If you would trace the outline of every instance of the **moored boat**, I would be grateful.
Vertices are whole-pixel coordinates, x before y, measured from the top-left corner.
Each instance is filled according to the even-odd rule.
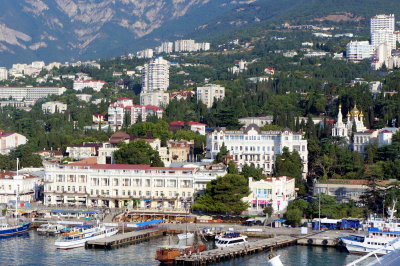
[[[247,243],[247,236],[244,235],[239,233],[226,233],[217,238],[216,245],[218,248],[223,247],[228,247],[243,244]]]
[[[28,231],[30,227],[31,223],[29,222],[25,223],[13,226],[8,224],[0,224],[0,237],[4,236],[8,236],[13,235],[20,234]]]
[[[100,225],[86,230],[81,233],[80,233],[69,235],[64,236],[58,239],[55,243],[56,248],[61,249],[70,249],[79,247],[83,247],[87,241],[92,240],[99,239],[107,237],[114,235],[118,233],[118,228],[112,227],[106,227],[102,225]]]
[[[168,246],[160,247],[156,252],[156,254],[155,259],[159,261],[164,264],[173,264],[175,258],[180,256],[189,255],[193,253],[197,253],[206,250],[206,245],[202,243],[198,243],[200,244],[194,244],[190,246]]]
[[[37,232],[40,234],[44,234],[53,235],[59,234],[65,230],[66,230],[66,226],[58,224],[42,224],[37,228]]]

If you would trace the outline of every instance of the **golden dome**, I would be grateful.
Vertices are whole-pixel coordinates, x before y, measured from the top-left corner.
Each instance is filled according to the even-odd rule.
[[[355,104],[354,108],[350,111],[351,116],[354,117],[358,117],[360,114],[360,112],[357,108]]]
[[[364,117],[364,115],[362,111],[361,111],[359,115],[360,117]]]

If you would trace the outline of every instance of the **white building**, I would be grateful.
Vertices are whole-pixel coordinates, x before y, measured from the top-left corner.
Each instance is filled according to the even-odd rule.
[[[12,98],[12,99],[21,101],[25,99],[26,100],[37,100],[41,98],[45,98],[49,96],[50,95],[62,95],[66,90],[66,88],[62,87],[63,88],[57,87],[0,87],[0,99],[7,99]]]
[[[196,132],[197,132],[202,135],[206,135],[206,124],[201,123],[192,121],[187,122],[188,126],[190,126],[190,130]]]
[[[394,33],[395,31],[395,18],[394,14],[387,15],[383,14],[381,15],[377,15],[371,18],[370,26],[371,36],[371,42],[373,49],[377,49],[380,44],[384,44],[388,45],[390,51],[396,48],[396,37]]]
[[[197,87],[196,93],[197,97],[197,101],[201,101],[209,108],[211,108],[215,100],[220,100],[224,99],[225,95],[225,88],[215,84],[208,84],[203,87]]]
[[[385,145],[390,145],[392,142],[392,138],[395,133],[399,130],[398,128],[388,127],[389,128],[384,128],[377,130],[367,130],[359,132],[354,132],[353,141],[353,150],[358,152],[362,154],[365,154],[367,146],[372,145],[377,142],[379,148]]]
[[[5,132],[2,130],[0,130],[0,154],[8,154],[13,150],[20,145],[23,145],[27,143],[27,141],[26,137],[20,134],[16,133],[9,133]]]
[[[243,201],[248,202],[249,206],[248,210],[249,214],[257,215],[258,214],[264,215],[263,212],[264,208],[268,206],[272,206],[275,213],[281,213],[287,209],[288,203],[296,198],[295,185],[295,179],[290,177],[282,176],[280,177],[271,177],[260,181],[256,181],[249,177],[249,183],[250,195],[244,198],[243,197]]]
[[[53,114],[57,112],[58,113],[64,113],[67,109],[67,104],[62,103],[57,101],[50,101],[52,102],[47,102],[43,104],[42,105],[42,111],[45,113],[49,113]]]
[[[0,67],[0,81],[3,80],[7,80],[8,78],[8,70],[4,67]]]
[[[108,109],[108,124],[110,124],[116,126],[122,126],[124,123],[125,118],[126,120],[126,108],[131,106],[134,104],[133,103],[132,99],[121,97],[115,102],[111,104],[110,105]]]
[[[76,97],[80,100],[85,102],[89,102],[92,97],[92,95],[88,94],[76,94]]]
[[[42,182],[40,177],[32,174],[26,173],[20,174],[18,175],[14,172],[0,172],[0,203],[4,204],[8,204],[10,201],[14,202],[18,199],[16,197],[17,191],[19,196],[18,201],[21,202],[31,202],[34,198],[35,190]]]
[[[288,148],[290,152],[297,151],[303,163],[303,176],[308,172],[308,159],[307,140],[304,140],[302,134],[293,132],[287,130],[281,131],[261,131],[259,127],[255,125],[250,125],[237,131],[229,131],[223,128],[217,128],[212,132],[207,134],[207,154],[211,159],[215,159],[223,143],[226,146],[232,159],[236,164],[240,171],[245,164],[249,165],[253,163],[255,167],[263,169],[263,173],[272,174],[275,164],[276,156],[282,153],[284,147]]]
[[[337,121],[332,129],[332,136],[335,137],[335,136],[340,137],[345,137],[347,141],[349,141],[352,133],[353,127],[354,124],[355,128],[355,132],[359,132],[367,130],[367,129],[364,125],[363,118],[364,120],[364,116],[363,112],[358,110],[356,106],[347,114],[347,121],[345,124],[343,121],[343,117],[341,109],[342,107],[343,106],[339,105],[339,109]]]
[[[66,152],[71,159],[76,160],[80,160],[92,157],[98,155],[98,149],[104,145],[101,143],[84,143],[82,144],[76,145],[72,145],[67,147]]]
[[[166,53],[168,54],[173,52],[174,43],[172,42],[162,42],[161,45],[156,48],[156,53]]]
[[[93,88],[94,91],[100,91],[107,82],[100,80],[88,80],[76,79],[78,80],[74,80],[73,87],[74,90],[79,91],[83,90],[85,88]]]
[[[129,125],[136,123],[140,116],[142,121],[146,121],[148,117],[152,116],[156,116],[157,118],[161,119],[163,114],[163,109],[159,107],[152,105],[134,105],[132,99],[122,97],[118,99],[118,101],[111,104],[108,109],[108,123],[117,126],[121,126],[125,123],[129,123]]]
[[[273,121],[273,116],[264,116],[262,117],[251,117],[241,118],[240,117],[239,122],[245,126],[250,126],[248,125],[254,124],[260,127],[271,124]]]
[[[86,206],[107,206],[111,208],[129,206],[149,209],[154,208],[185,209],[190,207],[193,201],[193,197],[200,187],[204,187],[206,183],[210,181],[210,177],[204,178],[204,176],[197,177],[197,168],[167,167],[152,167],[145,165],[96,164],[85,164],[74,163],[66,165],[50,165],[45,168],[45,187],[44,191],[45,195],[44,205],[65,203],[66,204]]]
[[[155,91],[151,92],[142,92],[140,95],[140,104],[145,106],[146,105],[151,105],[160,107],[164,107],[168,105],[170,100],[170,94],[166,92],[162,91]]]
[[[365,59],[370,58],[373,56],[373,49],[371,45],[370,45],[368,41],[352,41],[346,45],[346,56],[349,61],[361,61]]]
[[[140,117],[142,121],[146,121],[148,117],[152,116],[156,116],[157,118],[161,119],[163,114],[163,109],[159,107],[151,105],[144,105],[146,106],[140,105],[134,105],[126,108],[126,109],[130,114],[130,122],[131,124],[135,124],[139,118]]]
[[[170,63],[166,60],[161,57],[157,58],[152,60],[151,59],[149,63],[145,64],[142,70],[142,92],[165,91],[169,88],[169,69]]]
[[[153,49],[145,49],[137,52],[137,57],[140,58],[144,58],[149,59],[147,58],[152,58],[154,54]]]

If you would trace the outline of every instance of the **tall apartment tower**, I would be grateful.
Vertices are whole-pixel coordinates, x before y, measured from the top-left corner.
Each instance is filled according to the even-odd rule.
[[[152,60],[151,59],[149,63],[145,64],[142,70],[142,92],[166,91],[169,86],[169,62],[161,57]]]
[[[142,90],[140,96],[140,101],[141,105],[151,105],[159,107],[166,106],[169,102],[169,93],[166,92],[169,86],[169,62],[165,60],[161,57],[159,57],[145,64],[142,70]]]
[[[8,78],[8,70],[4,67],[0,67],[0,81],[3,80],[7,80]]]
[[[377,15],[371,18],[371,45],[375,51],[381,44],[386,44],[390,51],[396,48],[396,35],[394,34],[395,30],[395,18],[394,14],[387,15],[383,14],[381,15]]]

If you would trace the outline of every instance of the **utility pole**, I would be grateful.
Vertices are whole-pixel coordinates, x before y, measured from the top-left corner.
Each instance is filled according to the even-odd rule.
[[[320,198],[321,194],[319,193],[318,197],[319,201],[319,226],[318,230],[321,230],[321,203]]]

